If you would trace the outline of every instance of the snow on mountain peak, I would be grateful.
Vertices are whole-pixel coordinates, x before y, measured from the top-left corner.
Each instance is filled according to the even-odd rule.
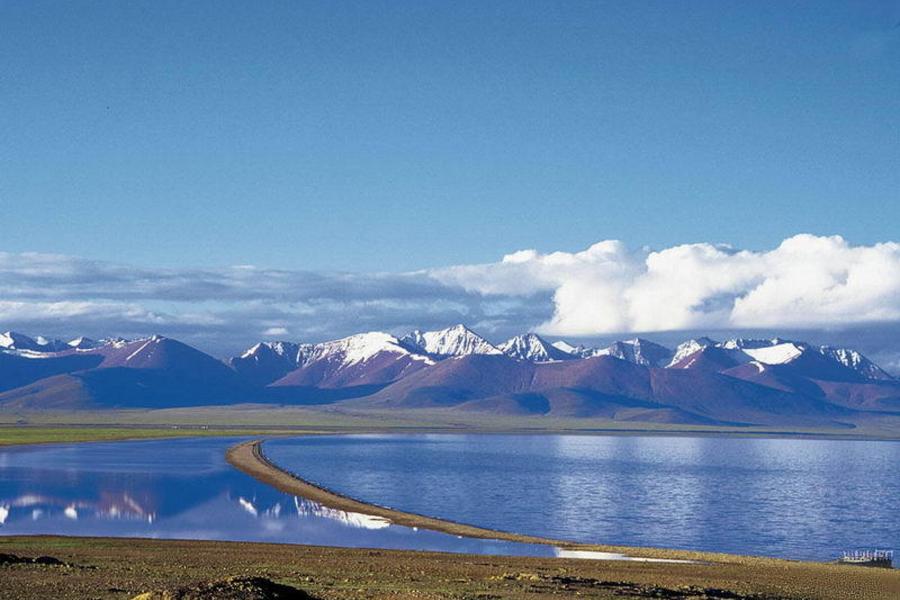
[[[258,343],[253,346],[244,352],[240,358],[245,359],[254,359],[259,360],[260,356],[271,353],[281,359],[286,359],[296,363],[299,361],[299,356],[301,349],[312,346],[308,344],[299,344],[283,341],[268,341]]]
[[[804,342],[794,341],[778,337],[769,339],[733,338],[721,343],[717,343],[707,338],[685,342],[679,346],[674,357],[668,366],[673,366],[684,363],[686,359],[709,346],[723,350],[739,364],[751,362],[762,372],[767,365],[783,365],[794,362],[806,353],[819,360],[824,359],[850,369],[870,380],[893,380],[894,378],[857,351],[849,349],[826,346],[816,347]],[[691,363],[685,363],[689,367]]]
[[[99,346],[105,346],[110,345],[115,348],[121,348],[131,343],[133,341],[128,339],[120,337],[115,337],[111,338],[104,338],[99,341]]]
[[[671,350],[653,342],[640,338],[635,338],[628,340],[618,341],[605,348],[594,351],[592,356],[610,356],[639,365],[655,367],[663,367],[671,361],[673,354]]]
[[[559,340],[550,344],[559,350],[568,354],[571,354],[577,356],[582,354],[584,347],[580,345],[578,346],[574,346],[567,342],[563,340]]]
[[[41,353],[51,353],[66,349],[67,345],[59,340],[46,338],[42,336],[38,336],[34,338],[17,332],[9,331],[0,334],[0,348],[12,351],[23,351]]]
[[[701,338],[691,339],[678,345],[672,358],[666,366],[670,367],[680,363],[685,359],[690,356],[709,346],[716,346],[717,342],[707,337],[699,337]]]
[[[99,347],[103,344],[92,339],[82,336],[81,336],[68,342],[67,345],[72,348],[80,350],[86,350],[93,349]]]
[[[735,361],[739,364],[755,361],[758,368],[762,365],[772,365],[783,364],[793,361],[810,348],[806,344],[787,341],[780,338],[764,339],[740,338],[733,338],[720,343],[704,337],[694,340],[690,340],[679,345],[673,358],[667,366],[674,366],[700,351],[710,347],[723,350]]]
[[[267,347],[267,345],[261,342],[259,342],[248,349],[241,354],[239,358],[245,359],[253,357],[258,356],[264,347]]]
[[[890,380],[894,378],[859,352],[848,348],[839,348],[827,346],[823,346],[818,349],[820,353],[859,373],[868,379],[877,380]]]
[[[519,360],[526,360],[534,362],[552,362],[576,358],[570,353],[566,352],[551,344],[536,334],[530,333],[511,338],[498,347],[503,353]]]
[[[417,330],[403,337],[401,343],[407,347],[436,356],[459,356],[471,354],[501,354],[500,350],[462,324],[458,324],[442,330],[423,332]]]
[[[27,336],[11,331],[0,333],[0,347],[8,349],[19,349],[19,346],[26,345],[30,346],[34,344],[34,340]]]
[[[406,355],[425,361],[432,362],[426,357],[421,357],[413,353],[403,345],[399,339],[389,334],[382,332],[369,332],[355,335],[340,339],[316,344],[306,361],[316,360],[333,356],[339,356],[344,365],[350,365],[364,362],[382,352]]]
[[[791,362],[801,356],[807,348],[803,345],[790,342],[783,342],[768,346],[758,347],[746,347],[742,348],[743,353],[749,356],[755,361],[765,364],[771,365],[784,364]],[[773,342],[781,340],[774,339]]]

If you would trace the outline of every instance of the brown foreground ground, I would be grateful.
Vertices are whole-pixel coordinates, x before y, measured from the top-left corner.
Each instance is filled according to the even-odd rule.
[[[210,597],[195,592],[223,588],[218,582],[236,577],[258,577],[308,593],[314,599],[448,599],[467,600],[542,599],[571,597],[614,599],[727,600],[839,600],[900,599],[900,571],[759,559],[736,563],[700,564],[672,564],[481,556],[267,544],[92,538],[30,537],[0,537],[0,599],[126,599],[148,592],[186,587],[195,594],[151,597]],[[21,563],[20,559],[50,556],[65,564]],[[303,596],[241,595],[213,596],[217,598],[286,598]]]

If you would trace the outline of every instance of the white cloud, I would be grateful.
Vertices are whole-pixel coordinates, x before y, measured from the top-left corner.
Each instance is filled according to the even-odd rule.
[[[137,319],[149,322],[163,322],[165,317],[146,310],[138,305],[108,302],[79,301],[35,302],[13,301],[0,301],[0,321],[14,322],[62,319],[107,319],[112,318]]]
[[[407,273],[326,273],[241,266],[221,269],[169,269],[139,268],[60,255],[0,253],[0,329],[16,328],[35,334],[104,336],[161,333],[210,347],[235,349],[267,335],[310,342],[377,328],[401,333],[415,327],[429,328],[464,322],[495,338],[533,329],[550,335],[593,336],[631,332],[732,329],[830,328],[874,322],[900,322],[900,243],[853,246],[841,238],[798,235],[767,251],[749,251],[701,242],[658,250],[629,248],[620,241],[602,241],[580,252],[541,253],[531,249],[515,252],[494,263],[458,266]]]
[[[279,326],[274,327],[269,327],[263,331],[263,335],[268,336],[285,336],[290,332],[287,328]]]
[[[633,331],[774,327],[827,327],[861,323],[900,320],[900,243],[886,243],[869,246],[852,246],[839,236],[823,237],[799,235],[783,241],[776,249],[761,252],[741,251],[705,243],[682,245],[658,251],[645,249],[630,251],[619,241],[603,241],[581,252],[541,254],[530,249],[505,256],[499,263],[453,267],[432,272],[432,276],[445,283],[486,295],[530,295],[542,292],[553,292],[554,315],[536,328],[547,334],[584,336]]]

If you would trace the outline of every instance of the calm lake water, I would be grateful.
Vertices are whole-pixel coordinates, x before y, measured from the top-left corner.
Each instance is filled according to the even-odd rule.
[[[864,548],[900,549],[900,442],[878,442],[734,438],[466,435],[360,435],[285,439],[266,442],[263,450],[276,463],[330,489],[374,503],[491,528],[579,541],[705,550],[816,560],[833,560],[843,549]]]
[[[46,534],[201,539],[298,543],[340,546],[413,549],[496,554],[551,556],[555,550],[550,547],[463,538],[388,524],[379,518],[324,508],[314,503],[278,492],[233,469],[224,459],[225,450],[238,439],[190,439],[76,444],[0,449],[0,535]]]

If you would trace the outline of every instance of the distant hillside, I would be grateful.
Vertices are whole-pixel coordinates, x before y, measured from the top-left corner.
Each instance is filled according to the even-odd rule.
[[[48,361],[57,367],[53,376],[33,377],[27,384],[0,394],[0,406],[15,408],[119,408],[191,406],[224,404],[253,400],[254,389],[223,363],[183,343],[163,337],[155,336],[149,339],[132,342],[118,342],[87,350],[69,350],[43,358],[12,356],[38,365]],[[0,360],[12,358],[0,354]]]
[[[400,338],[377,331],[321,343],[263,342],[224,362],[176,340],[157,336],[136,341],[76,339],[68,343],[9,332],[0,336],[0,409],[30,410],[53,409],[158,408],[250,403],[267,404],[342,404],[349,408],[400,411],[435,409],[496,415],[543,415],[553,417],[593,417],[629,422],[846,428],[887,415],[900,415],[900,382],[853,349],[815,346],[799,341],[736,339],[719,342],[706,338],[686,341],[673,350],[644,339],[623,340],[601,349],[577,347],[560,340],[552,343],[534,334],[520,335],[495,346],[462,324],[436,332],[417,331]]]

